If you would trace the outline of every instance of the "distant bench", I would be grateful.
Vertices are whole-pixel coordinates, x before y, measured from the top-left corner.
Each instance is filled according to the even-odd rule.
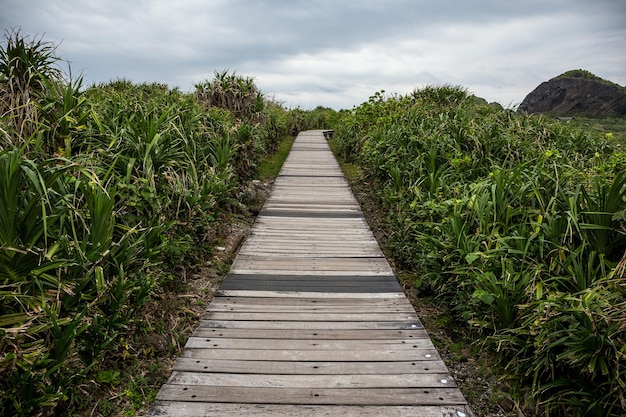
[[[334,130],[325,130],[322,132],[324,136],[327,140],[332,138],[334,133]]]

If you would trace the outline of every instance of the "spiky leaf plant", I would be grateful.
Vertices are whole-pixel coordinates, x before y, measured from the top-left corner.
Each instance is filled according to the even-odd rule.
[[[53,43],[44,41],[43,38],[31,38],[23,36],[18,29],[5,33],[5,43],[0,49],[0,116],[5,122],[5,130],[10,132],[11,141],[19,145],[31,140],[38,126],[39,117],[38,100],[43,97],[50,86],[50,81],[58,81],[62,79],[62,73],[57,65],[60,59],[56,55],[56,47]],[[0,149],[8,144],[0,142]]]
[[[380,92],[350,112],[344,113],[335,135],[340,154],[359,164],[389,215],[395,260],[421,277],[417,288],[427,287],[453,307],[451,313],[466,323],[498,352],[507,366],[531,387],[544,412],[552,416],[571,415],[611,416],[625,414],[623,354],[626,348],[623,288],[624,279],[626,178],[613,158],[619,153],[621,144],[545,117],[520,115],[485,103],[458,87],[427,87],[406,96],[390,96]]]

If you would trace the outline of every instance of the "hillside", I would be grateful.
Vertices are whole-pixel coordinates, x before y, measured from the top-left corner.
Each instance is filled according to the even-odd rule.
[[[548,81],[542,83],[529,94],[525,98],[519,107],[519,112],[530,113],[544,113],[563,116],[572,115],[601,116],[617,116],[626,115],[626,88],[596,76],[588,71],[580,70],[573,70],[560,75]]]

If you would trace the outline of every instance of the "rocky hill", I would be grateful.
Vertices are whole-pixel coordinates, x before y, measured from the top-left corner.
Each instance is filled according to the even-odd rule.
[[[617,116],[626,115],[626,88],[596,76],[584,70],[569,71],[541,84],[525,97],[519,107],[518,111],[528,113],[543,113],[561,116],[583,115],[590,116]]]

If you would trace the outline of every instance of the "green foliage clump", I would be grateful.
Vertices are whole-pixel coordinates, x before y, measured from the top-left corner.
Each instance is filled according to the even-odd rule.
[[[226,212],[237,206],[237,189],[255,174],[259,159],[275,147],[288,130],[288,111],[265,101],[250,79],[238,86],[246,90],[231,101],[231,90],[223,82],[240,80],[224,74],[216,100],[207,105],[202,94],[187,94],[160,84],[134,84],[123,79],[83,89],[81,79],[64,79],[52,44],[11,33],[0,53],[0,415],[54,414],[81,397],[79,386],[89,380],[112,384],[117,377],[98,367],[106,357],[128,351],[124,343],[138,322],[142,305],[171,278],[171,272],[182,262],[198,255],[214,223]]]
[[[581,69],[577,69],[575,70],[571,70],[564,73],[556,77],[556,79],[575,78],[588,80],[595,81],[599,83],[619,88],[619,89],[626,90],[626,88],[620,85],[604,79],[594,74],[589,71]]]
[[[344,115],[336,130],[337,150],[345,158],[360,165],[389,214],[395,256],[419,278],[416,287],[432,291],[453,306],[458,318],[477,330],[499,352],[510,369],[529,383],[545,415],[585,415],[608,416],[626,413],[625,393],[626,311],[625,271],[626,257],[626,175],[615,153],[622,154],[619,145],[607,135],[597,134],[543,117],[528,116],[490,106],[456,86],[426,87],[405,96],[386,96],[383,91]]]
[[[237,117],[242,119],[251,120],[260,115],[264,106],[264,101],[262,93],[258,90],[252,77],[243,77],[225,70],[220,72],[215,72],[213,79],[195,85],[196,90],[195,95],[197,101],[203,104],[207,107],[214,107],[228,110]]]
[[[557,78],[580,78],[594,80],[601,80],[601,78],[590,72],[586,70],[578,69],[577,70],[573,70],[567,71],[564,73],[558,76]]]

